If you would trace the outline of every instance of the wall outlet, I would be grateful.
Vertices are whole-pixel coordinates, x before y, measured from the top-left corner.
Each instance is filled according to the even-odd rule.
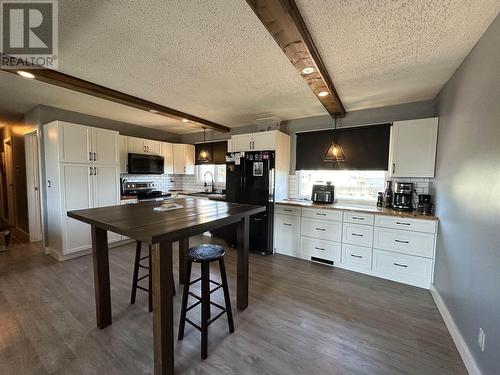
[[[478,344],[482,352],[484,352],[485,346],[485,341],[486,337],[484,332],[481,327],[480,329],[479,327]]]

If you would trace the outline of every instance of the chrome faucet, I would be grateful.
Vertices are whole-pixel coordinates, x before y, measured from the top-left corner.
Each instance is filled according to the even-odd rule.
[[[204,182],[204,186],[205,188],[208,187],[208,183],[206,181],[206,177],[208,173],[211,177],[211,192],[213,193],[215,192],[214,177],[212,172],[208,171],[206,173],[205,171],[203,178]]]

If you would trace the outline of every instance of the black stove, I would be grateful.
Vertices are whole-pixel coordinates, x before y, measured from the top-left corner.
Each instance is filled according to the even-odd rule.
[[[142,181],[130,182],[123,179],[121,186],[123,195],[128,195],[137,197],[138,201],[150,201],[168,199],[166,198],[171,197],[171,193],[165,193],[161,191],[156,189],[156,183],[149,181]]]

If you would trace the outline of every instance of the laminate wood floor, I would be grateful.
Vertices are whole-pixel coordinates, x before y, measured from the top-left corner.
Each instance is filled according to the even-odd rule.
[[[229,334],[225,318],[218,319],[210,328],[208,360],[200,360],[200,333],[188,324],[184,340],[175,344],[176,374],[368,374],[467,374],[464,366],[429,292],[425,290],[279,255],[268,257],[250,255],[250,293],[249,308],[242,313],[235,309],[235,251],[228,250],[226,261],[236,328],[235,334]],[[151,374],[153,361],[152,332],[152,314],[148,312],[147,295],[139,290],[136,305],[129,304],[135,245],[129,244],[110,250],[110,257],[113,324],[102,331],[96,327],[91,256],[87,256],[60,263],[43,253],[40,245],[13,243],[7,253],[0,253],[0,374]],[[177,332],[181,295],[178,285],[178,292],[175,298],[175,332]],[[189,312],[195,322],[199,322],[199,308]],[[177,282],[177,248],[174,248],[175,277]],[[203,237],[193,237],[190,244],[199,243]],[[192,272],[199,274],[199,268],[195,265]],[[213,266],[212,273],[218,273],[218,267]],[[222,291],[217,299],[222,303]]]

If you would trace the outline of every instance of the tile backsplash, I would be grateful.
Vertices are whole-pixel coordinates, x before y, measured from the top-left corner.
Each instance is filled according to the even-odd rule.
[[[167,174],[159,175],[137,175],[121,174],[120,177],[132,182],[137,181],[151,181],[156,183],[157,189],[167,193],[171,189],[180,190],[188,192],[198,192],[204,190],[203,182],[198,181],[195,175],[171,175]],[[223,189],[226,187],[216,185],[216,189]]]

